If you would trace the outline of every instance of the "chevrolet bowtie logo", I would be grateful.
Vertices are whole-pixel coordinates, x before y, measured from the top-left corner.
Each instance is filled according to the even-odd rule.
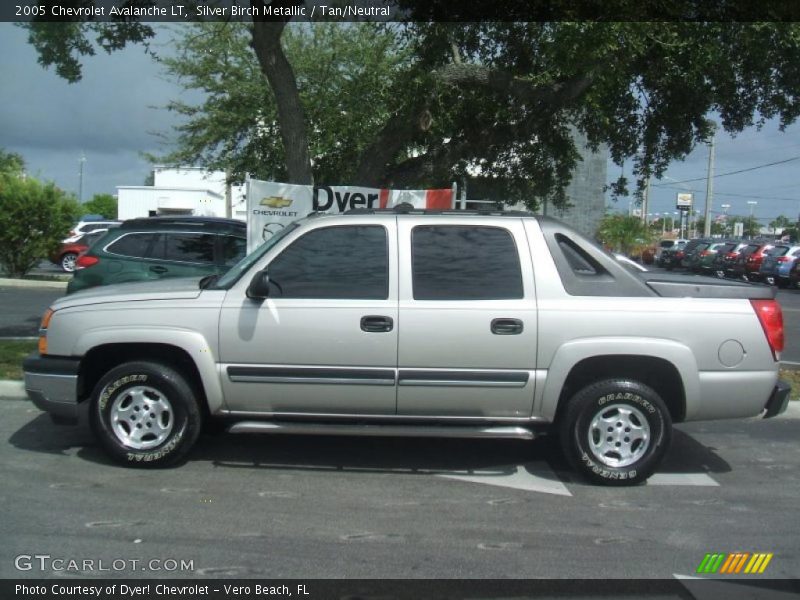
[[[292,199],[275,196],[270,197],[265,197],[260,201],[260,205],[278,209],[288,207],[293,203]]]

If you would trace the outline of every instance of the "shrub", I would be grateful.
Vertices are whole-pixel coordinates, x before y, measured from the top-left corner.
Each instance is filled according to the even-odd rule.
[[[0,266],[10,277],[22,277],[41,260],[47,257],[58,248],[61,241],[68,233],[80,213],[78,202],[51,183],[44,183],[12,173],[0,173]]]

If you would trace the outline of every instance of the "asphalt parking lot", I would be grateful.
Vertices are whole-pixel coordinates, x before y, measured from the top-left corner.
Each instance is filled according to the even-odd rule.
[[[630,488],[593,487],[574,477],[545,438],[532,442],[231,435],[204,436],[184,466],[151,471],[119,467],[110,463],[84,427],[58,427],[25,400],[0,400],[4,416],[0,421],[3,518],[0,522],[0,577],[108,576],[91,570],[68,573],[37,569],[21,572],[14,567],[17,555],[40,553],[62,558],[129,561],[117,575],[132,577],[375,578],[668,578],[693,575],[706,553],[761,552],[775,554],[765,574],[772,579],[800,577],[800,521],[796,517],[800,485],[800,406],[775,419],[701,423],[678,426],[668,460],[647,485]],[[178,572],[149,571],[128,563],[155,559],[192,561],[192,569]]]

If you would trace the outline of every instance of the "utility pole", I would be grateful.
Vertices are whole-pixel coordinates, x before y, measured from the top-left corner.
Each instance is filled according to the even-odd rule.
[[[642,220],[645,226],[647,226],[647,215],[649,207],[650,178],[649,174],[645,181],[645,187],[643,195],[642,208]]]
[[[715,154],[715,138],[716,124],[712,122],[713,126],[712,134],[709,146],[706,198],[704,214],[704,237],[708,238],[711,234],[710,212],[712,203],[713,187],[714,156]]]

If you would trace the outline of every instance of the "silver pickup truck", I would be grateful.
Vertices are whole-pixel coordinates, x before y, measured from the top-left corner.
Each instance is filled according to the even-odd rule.
[[[33,402],[59,422],[76,422],[84,409],[96,435],[112,458],[135,467],[175,464],[188,454],[206,421],[220,420],[233,432],[530,439],[548,431],[556,433],[571,464],[593,482],[616,485],[639,483],[651,475],[668,450],[673,422],[780,414],[786,407],[790,389],[778,379],[778,359],[783,346],[783,315],[770,287],[696,277],[629,270],[593,243],[558,221],[523,213],[489,213],[361,210],[341,215],[312,215],[287,227],[222,276],[113,286],[89,290],[57,300],[42,319],[39,353],[24,361],[26,391]]]

